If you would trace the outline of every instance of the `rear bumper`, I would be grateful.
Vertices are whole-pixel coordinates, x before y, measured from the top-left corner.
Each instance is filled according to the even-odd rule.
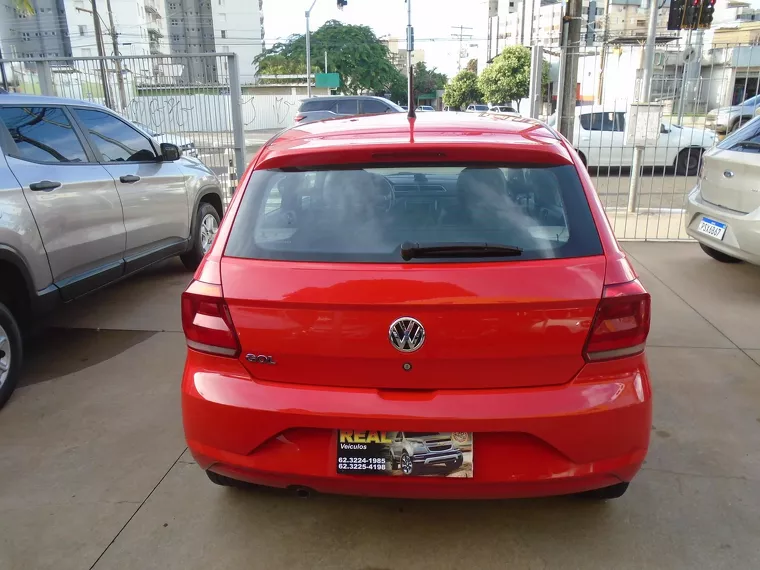
[[[760,208],[748,214],[739,213],[705,201],[702,197],[699,188],[695,188],[688,196],[686,211],[686,233],[701,243],[733,257],[752,263],[760,265]],[[703,216],[728,224],[722,241],[698,232],[697,228]]]
[[[651,391],[645,356],[641,355],[616,361],[586,365],[576,379],[562,387],[467,391],[405,392],[267,384],[253,381],[238,361],[189,352],[182,384],[183,421],[188,445],[199,466],[241,480],[274,487],[301,486],[328,493],[419,498],[484,498],[537,496],[573,493],[632,480],[646,456],[651,428]],[[473,432],[473,478],[420,477],[336,474],[338,429],[375,430],[456,431]]]

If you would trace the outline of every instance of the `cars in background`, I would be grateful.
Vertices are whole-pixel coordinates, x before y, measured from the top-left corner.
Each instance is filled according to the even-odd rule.
[[[709,111],[705,119],[705,127],[711,129],[720,134],[732,132],[751,120],[760,106],[760,95],[756,95],[736,105],[718,108]]]
[[[518,114],[518,111],[514,107],[505,105],[498,105],[490,108],[490,112],[501,113],[507,113]]]
[[[428,112],[434,112],[435,108],[433,106],[425,105],[419,105],[415,110],[415,111]]]
[[[760,115],[730,134],[714,148],[707,151],[703,157],[703,163],[697,184],[688,197],[686,212],[687,233],[699,242],[701,247],[708,255],[721,262],[745,261],[760,265]]]
[[[163,133],[155,130],[139,122],[133,121],[133,124],[156,140],[159,144],[166,143],[172,144],[178,147],[183,154],[194,157],[198,157],[198,151],[194,142],[190,139],[176,135]]]
[[[481,112],[485,112],[489,111],[489,106],[484,104],[471,104],[466,108],[466,112],[473,112],[477,113]]]
[[[585,106],[576,108],[575,126],[573,130],[573,144],[585,164],[589,167],[630,167],[633,161],[634,146],[625,144],[626,123],[628,114],[627,107],[607,106]],[[678,174],[694,176],[698,173],[700,159],[703,153],[718,141],[714,132],[710,130],[685,127],[663,122],[660,128],[660,136],[656,143],[648,144],[643,152],[643,167],[674,167]],[[547,122],[552,126],[556,126],[556,114],[551,116]]]
[[[291,127],[262,147],[234,197],[215,243],[182,297],[182,321],[188,347],[181,388],[184,432],[191,454],[213,483],[233,486],[248,483],[321,492],[417,498],[490,498],[580,493],[600,500],[621,497],[646,457],[651,430],[651,393],[645,347],[650,321],[650,299],[616,240],[592,185],[570,144],[536,120],[505,121],[492,114],[420,113],[413,124],[401,113]],[[406,476],[391,476],[381,444],[389,432],[366,432],[351,441],[352,426],[420,433],[464,432],[472,447],[473,478],[415,477],[414,460]],[[344,476],[346,463],[360,468]],[[404,462],[400,446],[392,458]]]
[[[322,120],[360,115],[404,112],[406,110],[386,98],[371,96],[321,96],[303,100],[295,117],[295,124],[304,124]]]
[[[21,332],[34,326],[42,313],[177,254],[189,269],[195,269],[211,245],[223,213],[223,197],[217,177],[196,158],[181,156],[176,144],[159,143],[108,109],[88,102],[40,96],[17,95],[0,98],[0,407],[7,401],[19,379],[23,351]]]

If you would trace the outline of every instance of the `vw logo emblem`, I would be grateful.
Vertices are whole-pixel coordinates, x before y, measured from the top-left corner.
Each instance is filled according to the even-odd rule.
[[[389,340],[394,347],[401,352],[408,353],[416,351],[424,344],[425,338],[425,330],[421,323],[416,319],[409,317],[403,317],[394,321],[391,325],[389,331]]]

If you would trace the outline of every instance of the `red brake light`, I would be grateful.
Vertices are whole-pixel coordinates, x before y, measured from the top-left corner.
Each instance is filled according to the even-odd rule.
[[[182,321],[188,347],[198,351],[225,356],[236,357],[240,351],[240,346],[234,328],[229,310],[223,298],[221,285],[207,283],[200,281],[193,281],[182,296]]]
[[[623,284],[606,286],[591,328],[584,353],[585,359],[590,362],[612,359],[635,355],[643,352],[650,327],[651,305],[650,296],[637,279]]]
[[[304,119],[306,115],[298,114],[294,117],[294,119],[296,123]]]

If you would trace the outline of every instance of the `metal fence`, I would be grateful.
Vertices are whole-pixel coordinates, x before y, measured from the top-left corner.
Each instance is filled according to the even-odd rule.
[[[247,159],[237,58],[236,54],[191,54],[166,56],[136,56],[2,60],[10,90],[23,93],[49,95],[95,102],[106,106],[147,131],[159,141],[177,144],[183,152],[198,158],[215,172],[229,198],[236,183],[236,174],[244,169]]]
[[[719,142],[725,133],[752,118],[760,104],[751,99],[760,91],[760,45],[714,43],[702,42],[701,37],[690,44],[684,38],[662,37],[656,45],[654,73],[651,84],[650,101],[658,104],[662,113],[657,140],[647,141],[643,146],[643,167],[640,171],[632,170],[634,147],[627,139],[627,132],[644,128],[641,116],[633,112],[631,106],[641,101],[643,39],[639,41],[611,42],[605,46],[573,48],[544,48],[544,60],[549,62],[551,82],[542,94],[541,117],[557,124],[560,66],[565,49],[578,56],[577,102],[573,144],[587,162],[595,186],[618,238],[638,240],[687,240],[683,210],[686,198],[697,182],[700,156]],[[718,114],[714,111],[749,100],[740,111]]]

